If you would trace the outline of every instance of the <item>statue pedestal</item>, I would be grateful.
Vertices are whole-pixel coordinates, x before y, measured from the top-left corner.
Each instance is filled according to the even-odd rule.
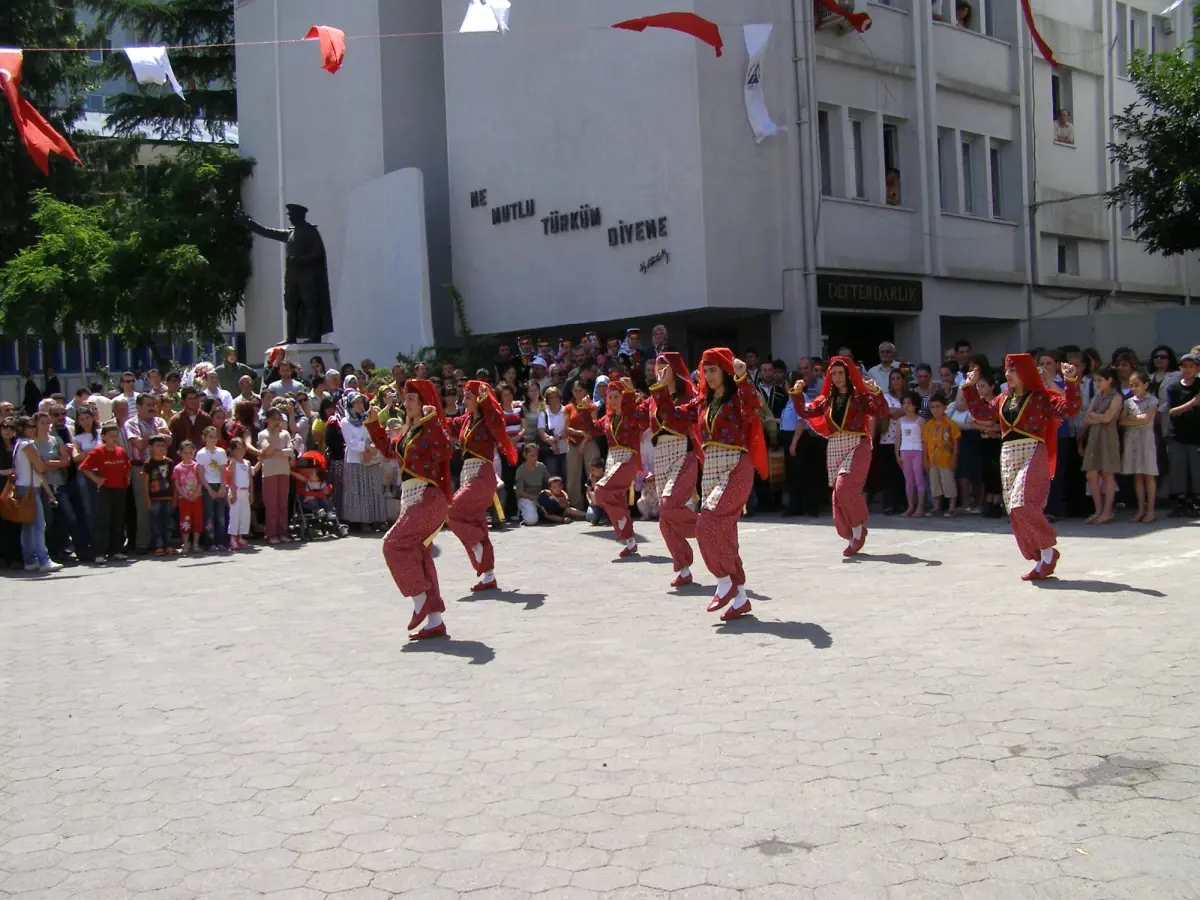
[[[326,371],[338,371],[341,365],[339,347],[331,343],[295,343],[281,345],[285,352],[285,359],[307,376],[311,372],[309,361],[314,357],[320,356],[324,363]],[[276,347],[270,347],[264,355],[264,367],[269,367],[267,360]]]

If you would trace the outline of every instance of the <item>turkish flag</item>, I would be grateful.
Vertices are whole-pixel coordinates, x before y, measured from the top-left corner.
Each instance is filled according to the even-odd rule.
[[[20,96],[19,90],[23,59],[22,50],[0,49],[0,87],[9,103],[17,130],[28,152],[43,174],[49,176],[49,153],[54,152],[81,165],[81,161],[65,138],[54,129],[29,102]]]
[[[1050,47],[1037,28],[1029,0],[1021,0],[1022,11],[1033,42],[1043,57],[1053,68],[1057,68],[1059,64]]]
[[[345,54],[345,45],[346,37],[344,31],[330,26],[314,25],[306,35],[305,40],[318,39],[323,63],[323,68],[332,74],[336,73],[342,66]]]
[[[718,25],[691,12],[669,12],[615,23],[612,27],[639,32],[643,31],[648,27],[666,28],[689,34],[714,48],[717,58],[722,55],[723,42]]]

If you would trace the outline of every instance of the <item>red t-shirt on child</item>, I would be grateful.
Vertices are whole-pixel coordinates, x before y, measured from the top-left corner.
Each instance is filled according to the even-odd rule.
[[[128,488],[130,483],[131,464],[128,456],[122,447],[108,448],[104,446],[98,446],[88,453],[80,467],[83,470],[90,470],[105,479],[104,487],[118,489]]]

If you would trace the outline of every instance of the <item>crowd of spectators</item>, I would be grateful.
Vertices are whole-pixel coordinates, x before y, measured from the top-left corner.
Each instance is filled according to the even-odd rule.
[[[460,413],[468,379],[493,383],[510,436],[521,452],[517,465],[494,461],[500,482],[494,527],[604,519],[593,501],[594,484],[603,475],[606,446],[587,428],[585,397],[603,414],[607,384],[612,377],[627,378],[647,393],[657,353],[672,349],[660,324],[645,346],[637,329],[605,342],[591,332],[578,343],[537,341],[525,336],[498,346],[493,364],[469,372],[446,360],[378,370],[370,359],[327,372],[321,357],[309,359],[305,371],[280,357],[261,376],[226,347],[218,364],[202,364],[187,372],[124,372],[113,391],[95,383],[69,397],[27,381],[21,410],[0,402],[0,476],[12,483],[15,499],[36,495],[36,513],[27,525],[0,519],[0,560],[11,569],[48,573],[71,563],[101,564],[140,556],[244,550],[254,541],[273,546],[320,534],[333,536],[380,531],[398,515],[399,470],[374,443],[367,425],[378,420],[392,437],[405,429],[401,388],[410,375],[435,382],[447,416]],[[1177,358],[1171,347],[1155,347],[1144,361],[1131,348],[1120,348],[1106,361],[1092,350],[1069,346],[1034,350],[1048,387],[1063,390],[1059,362],[1072,362],[1082,374],[1083,411],[1061,426],[1048,515],[1106,525],[1123,508],[1134,511],[1131,522],[1153,522],[1162,501],[1176,517],[1200,517],[1200,346]],[[973,419],[961,387],[966,373],[978,366],[983,399],[1006,389],[1002,372],[960,340],[937,365],[902,363],[893,344],[883,343],[864,375],[884,390],[890,414],[874,423],[875,453],[867,489],[886,515],[1001,517],[998,425]],[[747,514],[775,510],[786,516],[819,516],[829,507],[824,439],[796,414],[788,391],[800,381],[810,401],[820,389],[826,360],[802,357],[792,368],[746,347],[740,354],[761,394],[764,429],[771,452],[771,477],[757,480]],[[635,483],[634,515],[657,518],[653,444],[648,431],[642,442],[642,471]]]

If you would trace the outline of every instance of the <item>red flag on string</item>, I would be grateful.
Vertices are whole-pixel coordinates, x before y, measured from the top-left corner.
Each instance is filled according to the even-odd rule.
[[[689,34],[714,48],[717,58],[722,55],[723,42],[718,25],[691,12],[670,12],[623,21],[615,24],[611,27],[640,32],[648,27],[666,28]]]
[[[49,175],[49,154],[53,152],[82,166],[82,162],[66,139],[54,129],[34,107],[20,95],[19,90],[24,55],[21,50],[0,49],[0,88],[7,99],[13,115],[16,129],[32,159],[44,175]]]
[[[1029,0],[1020,0],[1025,20],[1033,41],[1042,56],[1052,67],[1057,68],[1059,64],[1054,55],[1052,50],[1042,36],[1037,28]]]
[[[836,0],[820,0],[821,4],[833,13],[845,19],[859,34],[866,31],[872,26],[872,21],[869,15],[865,13],[859,13],[846,9]]]
[[[306,35],[305,40],[319,40],[320,48],[323,64],[323,68],[332,74],[336,73],[342,66],[345,54],[345,32],[334,27],[314,24]]]

